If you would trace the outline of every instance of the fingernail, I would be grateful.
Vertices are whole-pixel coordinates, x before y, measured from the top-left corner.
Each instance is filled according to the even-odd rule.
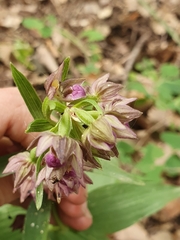
[[[84,214],[84,216],[88,218],[92,218],[92,216],[87,206],[87,205],[86,201],[82,206],[82,210]]]

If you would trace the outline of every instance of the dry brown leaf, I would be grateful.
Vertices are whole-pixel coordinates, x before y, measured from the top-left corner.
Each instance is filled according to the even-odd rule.
[[[112,7],[108,6],[106,7],[101,9],[98,13],[98,18],[101,19],[106,19],[110,17],[112,15],[113,11]]]
[[[125,2],[127,6],[129,12],[137,11],[138,7],[138,3],[137,0],[125,0]]]
[[[113,234],[114,240],[150,240],[150,239],[146,230],[139,224],[135,224],[127,228]]]
[[[166,231],[160,231],[155,234],[151,236],[150,240],[173,240],[173,236],[170,232]]]
[[[54,72],[58,67],[58,65],[56,61],[49,51],[46,47],[45,45],[40,45],[36,50],[36,52],[35,57],[37,61],[47,68],[49,72]]]
[[[1,42],[0,45],[0,61],[4,63],[4,65],[8,66],[9,67],[11,52],[12,54],[12,47],[13,49],[12,43],[8,42]]]
[[[154,215],[153,214],[153,218],[154,218],[161,222],[166,222],[170,221],[180,215],[180,199],[176,199],[167,204],[164,208]]]
[[[175,128],[179,128],[180,126],[180,120],[179,115],[175,113],[170,110],[162,110],[155,107],[152,107],[148,112],[148,118],[150,122],[155,123],[159,122],[160,121],[165,125],[163,126],[168,127],[172,125],[172,123]]]

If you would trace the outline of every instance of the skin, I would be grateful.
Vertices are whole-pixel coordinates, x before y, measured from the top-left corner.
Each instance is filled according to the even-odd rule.
[[[33,120],[21,96],[16,88],[0,88],[0,93],[0,153],[1,156],[5,154],[16,152],[23,149],[26,149],[35,136],[35,134],[24,134],[25,130],[30,122]],[[76,230],[80,231],[89,228],[92,223],[92,217],[87,207],[87,191],[81,187],[78,194],[71,194],[68,198],[63,198],[60,204],[57,204],[57,210],[61,219],[63,223]],[[12,203],[19,204],[19,195],[18,191],[13,194],[13,184],[12,175],[0,178],[0,206],[7,203]],[[27,203],[23,204],[27,206]]]

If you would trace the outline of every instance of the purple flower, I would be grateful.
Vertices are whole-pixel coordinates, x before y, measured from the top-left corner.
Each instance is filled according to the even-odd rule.
[[[106,115],[101,116],[96,120],[92,123],[89,126],[84,132],[82,135],[82,142],[85,147],[88,151],[92,153],[92,155],[106,159],[110,159],[110,157],[114,156],[118,156],[118,152],[116,147],[116,143],[118,139],[132,139],[136,138],[136,134],[126,125],[128,124],[123,124],[116,116],[108,114],[104,114]]]
[[[71,138],[67,137],[63,137],[50,133],[45,133],[38,137],[36,141],[38,141],[36,155],[39,156],[45,153],[42,164],[42,168],[39,173],[37,178],[36,187],[42,182],[44,182],[44,186],[49,195],[50,199],[54,199],[54,195],[58,202],[60,202],[61,197],[65,195],[67,196],[73,192],[77,193],[80,185],[85,186],[86,181],[91,182],[85,175],[83,171],[83,167],[85,163],[82,149],[77,141]]]
[[[36,168],[35,164],[31,161],[29,152],[25,151],[26,152],[19,153],[13,156],[9,159],[9,162],[3,172],[4,174],[14,173],[14,192],[18,190],[20,190],[20,201],[22,202],[30,195],[34,196],[35,192],[35,176]]]
[[[86,129],[82,135],[82,142],[87,151],[89,155],[92,155],[106,159],[110,159],[110,157],[119,155],[115,145],[116,143],[116,137],[114,136],[112,128],[108,121],[103,117],[101,117],[96,120]]]
[[[83,97],[87,95],[86,94],[85,89],[79,84],[81,84],[86,80],[82,78],[73,79],[69,79],[62,82],[61,80],[62,76],[63,69],[64,65],[64,62],[63,62],[56,71],[51,74],[46,80],[45,84],[44,84],[47,96],[51,99],[56,98],[60,100],[69,101],[75,100]]]
[[[104,109],[105,110],[105,114],[108,115],[108,114],[116,116],[119,120],[121,122],[124,124],[124,123],[128,123],[134,119],[140,117],[142,113],[139,111],[125,104],[128,103],[128,99],[122,99],[124,100],[120,100],[112,102],[107,103]]]
[[[60,160],[56,157],[54,153],[48,152],[45,156],[44,158],[46,163],[48,167],[57,168],[59,168],[61,165]]]
[[[58,97],[59,97],[59,89],[61,81],[61,77],[64,65],[64,63],[62,63],[57,70],[50,75],[46,80],[45,84],[44,85],[46,92],[46,93],[49,98],[49,99],[53,99],[55,96]]]
[[[114,100],[115,99],[119,99],[120,96],[119,93],[122,88],[122,85],[111,82],[107,82],[108,78],[109,78],[109,74],[107,74],[94,81],[93,83],[89,88],[89,94],[92,95],[97,96],[98,100],[98,102],[105,104]]]
[[[86,95],[86,93],[84,89],[81,85],[77,84],[73,85],[71,88],[70,86],[71,93],[70,93],[66,96],[66,100],[72,100],[70,101],[85,97]]]

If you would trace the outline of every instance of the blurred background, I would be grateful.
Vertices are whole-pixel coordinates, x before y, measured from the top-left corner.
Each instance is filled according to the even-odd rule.
[[[120,152],[119,165],[127,171],[139,174],[146,180],[157,183],[162,181],[166,184],[180,185],[180,92],[180,0],[85,0],[8,0],[0,0],[1,15],[0,20],[0,87],[8,87],[14,85],[11,74],[9,63],[12,62],[28,79],[36,89],[41,97],[44,97],[44,81],[49,74],[56,70],[65,57],[70,56],[71,60],[69,77],[85,77],[92,82],[104,73],[110,73],[110,80],[123,85],[122,96],[135,97],[138,99],[133,106],[143,112],[143,116],[131,124],[138,136],[138,141],[123,141],[118,143],[118,148]],[[180,240],[180,200],[178,199],[169,204],[158,213],[129,228],[114,234],[110,239],[129,240]]]

